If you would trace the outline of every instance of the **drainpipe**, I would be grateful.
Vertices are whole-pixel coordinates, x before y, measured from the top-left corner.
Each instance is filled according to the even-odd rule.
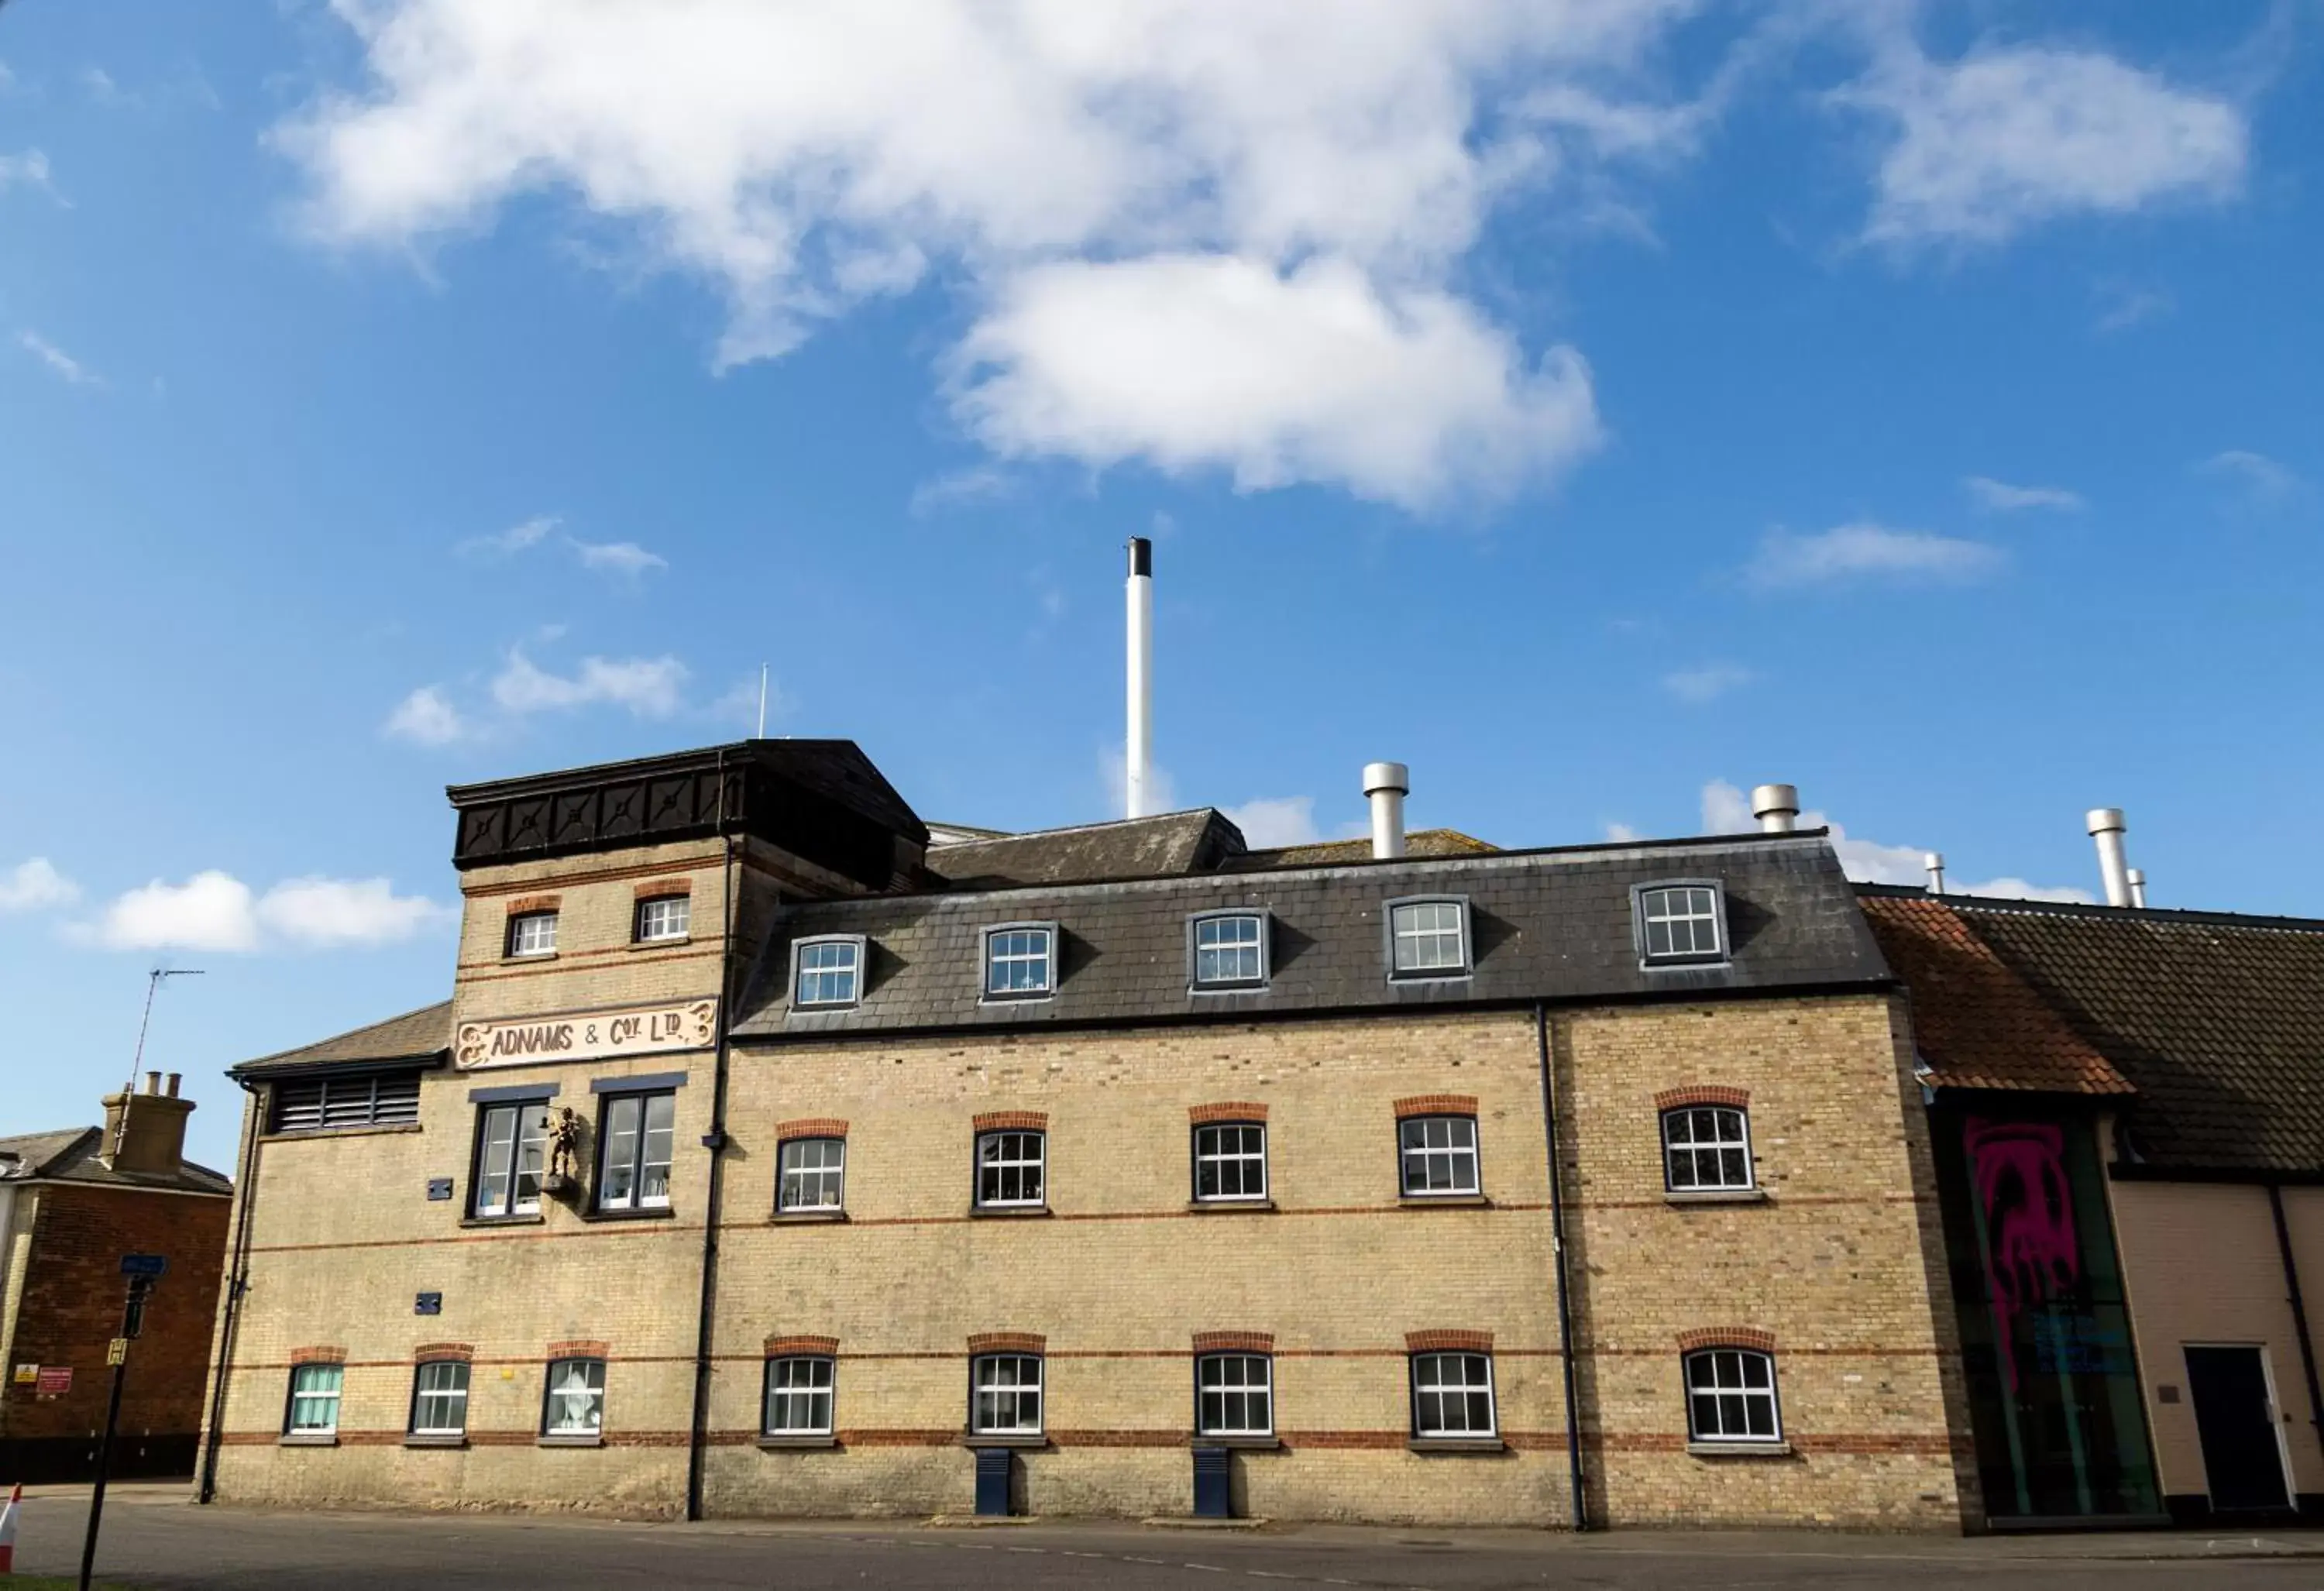
[[[724,839],[724,940],[722,945],[722,987],[714,1066],[713,1108],[710,1127],[700,1141],[710,1154],[706,1202],[694,1395],[689,1433],[686,1517],[690,1522],[701,1521],[714,1329],[714,1314],[724,1151],[727,1145],[725,1120],[735,958],[733,938],[737,910],[735,881],[736,838],[728,829],[726,760],[723,750],[718,759],[720,830]]]
[[[246,1079],[236,1080],[246,1094],[244,1137],[239,1163],[238,1211],[225,1290],[216,1359],[217,1367],[197,1497],[198,1504],[208,1504],[214,1500],[216,1473],[231,1363],[243,1299],[247,1287],[250,1216],[257,1173],[258,1126],[266,1106],[258,1086]]]
[[[2292,1309],[2310,1405],[2310,1423],[2324,1438],[2324,1390],[2319,1390],[2319,1368],[2309,1326],[2301,1284],[2279,1184],[2269,1183],[2267,1190]]]
[[[1561,1170],[1558,1152],[1554,1086],[1545,1003],[1536,999],[1534,1006],[1547,1149],[1553,1245],[1572,1502],[1572,1524],[1576,1532],[1589,1530],[1579,1428],[1577,1388],[1569,1291],[1569,1270],[1564,1237]]]

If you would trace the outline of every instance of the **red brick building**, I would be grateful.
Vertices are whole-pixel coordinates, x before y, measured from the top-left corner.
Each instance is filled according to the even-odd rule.
[[[142,1335],[133,1348],[112,1467],[115,1476],[161,1476],[192,1474],[233,1186],[224,1174],[183,1160],[184,1128],[194,1102],[176,1096],[177,1077],[149,1073],[143,1090],[106,1097],[106,1124],[0,1139],[0,1483],[92,1479],[109,1390],[108,1344],[119,1329],[124,1296],[120,1258],[128,1253],[161,1254],[170,1271],[150,1298]]]

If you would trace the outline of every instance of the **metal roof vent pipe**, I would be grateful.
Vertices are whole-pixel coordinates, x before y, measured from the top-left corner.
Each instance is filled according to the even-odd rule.
[[[1366,766],[1363,771],[1364,792],[1370,808],[1372,856],[1376,860],[1393,860],[1406,855],[1404,799],[1409,793],[1409,772],[1406,765],[1395,762],[1376,762]]]
[[[1150,539],[1132,537],[1128,543],[1127,611],[1127,713],[1124,785],[1126,817],[1133,819],[1152,815],[1151,771],[1152,570]]]
[[[1768,832],[1787,832],[1794,830],[1800,809],[1796,787],[1788,784],[1767,784],[1755,787],[1751,793],[1751,808],[1763,831]]]
[[[2095,841],[2107,905],[2119,907],[2135,904],[2125,844],[2126,826],[2123,811],[2114,808],[2091,809],[2086,815],[2086,828]]]
[[[1929,876],[1928,890],[1930,894],[1941,896],[1945,891],[1945,862],[1942,853],[1932,851],[1924,855],[1924,867]]]
[[[2144,909],[2146,906],[2146,878],[2142,869],[2131,868],[2126,870],[2126,878],[2132,906]]]

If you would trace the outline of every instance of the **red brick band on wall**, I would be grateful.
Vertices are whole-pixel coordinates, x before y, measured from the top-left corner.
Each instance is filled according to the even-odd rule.
[[[604,1358],[608,1356],[608,1345],[604,1341],[582,1339],[551,1341],[547,1347],[547,1356],[550,1359],[573,1358]]]
[[[1434,1329],[1408,1332],[1406,1336],[1406,1351],[1414,1353],[1456,1351],[1490,1353],[1494,1338],[1491,1332],[1451,1329]]]
[[[323,1364],[343,1365],[346,1358],[346,1351],[343,1347],[328,1346],[310,1346],[293,1348],[289,1359],[291,1365]]]
[[[634,888],[634,896],[639,900],[675,897],[690,896],[692,884],[691,878],[660,878],[638,883]]]
[[[770,1357],[799,1355],[832,1356],[836,1354],[840,1341],[835,1336],[796,1335],[769,1336],[764,1342],[764,1354]]]
[[[419,1363],[456,1360],[466,1363],[473,1359],[475,1351],[472,1344],[444,1342],[419,1345],[413,1352],[414,1362]]]
[[[848,1121],[837,1118],[812,1117],[779,1122],[776,1128],[778,1141],[812,1137],[845,1137],[848,1130]]]
[[[976,1114],[973,1119],[973,1130],[979,1133],[1011,1130],[1046,1130],[1048,1119],[1047,1112],[1025,1111],[998,1111]]]
[[[1653,1097],[1655,1108],[1660,1111],[1695,1106],[1719,1106],[1740,1109],[1748,1108],[1748,1090],[1713,1084],[1699,1084],[1663,1090]]]
[[[972,1355],[1001,1352],[1042,1354],[1046,1347],[1046,1337],[1040,1334],[1010,1331],[971,1334],[967,1339],[968,1350]]]
[[[1707,1348],[1741,1348],[1773,1354],[1775,1347],[1775,1337],[1771,1331],[1749,1327],[1730,1326],[1692,1329],[1679,1333],[1678,1345],[1683,1354]]]
[[[1394,1103],[1394,1113],[1398,1119],[1417,1116],[1449,1115],[1475,1116],[1478,1111],[1478,1099],[1474,1095],[1431,1094],[1397,1099]]]
[[[1195,1354],[1232,1351],[1271,1354],[1275,1346],[1272,1333],[1243,1330],[1215,1330],[1193,1333],[1192,1349]]]
[[[1268,1107],[1263,1103],[1245,1101],[1228,1101],[1191,1106],[1189,1111],[1191,1124],[1199,1125],[1223,1122],[1264,1122],[1268,1119]]]
[[[515,898],[508,903],[506,909],[511,915],[546,911],[557,911],[560,904],[560,897],[554,895],[542,895]]]

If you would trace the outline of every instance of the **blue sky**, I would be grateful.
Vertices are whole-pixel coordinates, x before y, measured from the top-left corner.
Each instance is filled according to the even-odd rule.
[[[449,783],[674,749],[749,732],[761,662],[777,682],[770,732],[856,738],[927,817],[1014,828],[1102,818],[1120,725],[1121,541],[1157,538],[1157,750],[1178,804],[1240,808],[1257,839],[1336,833],[1360,818],[1364,761],[1413,765],[1412,819],[1519,846],[1695,832],[1734,820],[1735,786],[1795,781],[1863,875],[1915,878],[1922,848],[1943,849],[1957,885],[2093,889],[2085,807],[2120,804],[2157,904],[2310,914],[2323,500],[2319,32],[2313,5],[1346,5],[1059,6],[419,4],[216,7],[23,0],[0,10],[0,954],[11,1019],[5,1132],[80,1121],[126,1071],[148,967],[201,967],[162,996],[147,1063],[190,1074],[198,1152],[228,1164],[235,1107],[217,1068],[441,998],[452,963]]]

